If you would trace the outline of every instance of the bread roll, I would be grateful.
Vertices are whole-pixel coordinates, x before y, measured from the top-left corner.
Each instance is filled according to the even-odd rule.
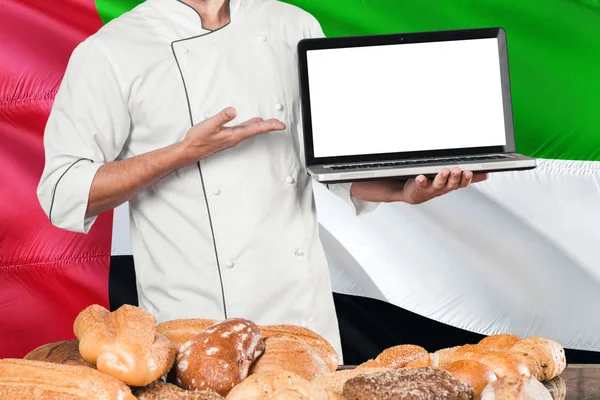
[[[459,347],[453,351],[451,358],[451,362],[462,360],[466,360],[475,358],[490,352],[489,350],[479,345],[474,345],[468,344]]]
[[[315,384],[308,382],[299,382],[280,389],[267,398],[269,400],[338,400],[341,396],[327,391]]]
[[[367,361],[359,365],[358,365],[356,369],[371,368],[381,368],[381,367],[378,361],[374,359],[371,359]]]
[[[169,383],[165,383],[159,380],[159,381],[154,382],[148,386],[134,390],[134,394],[138,400],[224,400],[224,398],[215,392],[210,390],[194,391],[194,392],[185,390]]]
[[[443,368],[456,378],[469,384],[474,390],[474,399],[477,400],[487,385],[497,379],[496,374],[487,366],[477,361],[471,360],[459,360],[461,361],[456,361],[447,365]]]
[[[109,374],[132,386],[145,386],[156,380],[167,373],[173,365],[176,349],[174,345],[164,336],[156,332],[156,319],[148,312],[136,307],[125,305],[112,313],[100,305],[92,305],[80,313],[74,322],[74,332],[79,340],[79,350],[82,357],[87,361],[95,365],[99,371]]]
[[[69,340],[65,341],[61,341],[48,344],[38,347],[27,354],[23,359],[35,361],[42,361],[60,364],[71,365],[76,365],[90,367],[94,368],[94,365],[86,361],[79,352],[79,344],[78,340]]]
[[[0,400],[35,400],[39,399],[52,400],[135,400],[129,387],[115,378],[88,367],[27,360],[4,359],[0,361]]]
[[[227,396],[227,400],[262,400],[267,399],[273,394],[283,388],[299,383],[308,383],[307,380],[292,372],[281,370],[264,372],[251,375],[233,388]]]
[[[422,357],[429,357],[429,353],[422,347],[414,345],[399,345],[384,350],[376,359],[380,367],[397,369],[406,367],[407,364],[416,359],[420,359]]]
[[[558,343],[549,339],[538,337],[529,337],[518,342],[511,348],[510,352],[519,352],[532,355],[538,362],[542,369],[541,380],[550,380],[561,374],[566,367],[566,359],[563,347]]]
[[[228,319],[207,328],[191,340],[181,346],[176,362],[176,380],[179,386],[189,390],[197,390],[210,389],[223,396],[227,395],[232,388],[246,378],[251,364],[264,350],[264,342],[259,327],[252,322],[242,319]]]
[[[435,368],[442,368],[447,365],[453,362],[453,358],[455,353],[461,346],[455,346],[453,347],[441,349],[431,354],[430,353],[431,361],[431,366]]]
[[[522,376],[512,376],[503,378],[493,382],[483,390],[480,400],[553,400],[547,389],[538,381],[534,377],[521,375]]]
[[[427,367],[431,366],[431,358],[429,353],[425,353],[409,362],[406,366],[406,368],[412,368]]]
[[[530,376],[530,372],[524,360],[511,352],[491,352],[475,356],[471,359],[484,364],[494,371],[498,379],[506,377],[523,375]]]
[[[521,339],[518,336],[509,334],[499,334],[497,335],[493,335],[486,337],[479,342],[478,345],[490,351],[508,351],[516,343]]]
[[[265,338],[279,334],[293,335],[301,339],[314,349],[317,354],[325,361],[329,368],[330,372],[335,371],[339,365],[339,360],[337,352],[331,344],[325,339],[316,333],[306,328],[292,325],[270,325],[268,326],[261,326],[261,330]]]
[[[292,372],[310,381],[318,375],[329,373],[330,369],[322,358],[304,341],[294,336],[283,335],[279,334],[270,336],[265,339],[265,352],[255,361],[250,370],[251,374],[271,371],[284,370]]]
[[[218,322],[218,321],[210,319],[178,319],[176,320],[166,321],[157,325],[156,330],[178,346],[180,346],[192,339],[206,328]]]
[[[567,391],[566,384],[565,380],[561,376],[557,376],[551,380],[543,382],[543,384],[550,393],[553,400],[565,400]]]
[[[346,381],[357,376],[381,372],[389,370],[385,368],[355,368],[357,369],[346,370],[342,370],[316,377],[312,382],[329,391],[343,396],[343,388]]]
[[[531,376],[540,381],[544,381],[544,371],[536,357],[531,353],[526,353],[514,351],[509,352],[513,354],[518,358],[526,365],[529,371]]]

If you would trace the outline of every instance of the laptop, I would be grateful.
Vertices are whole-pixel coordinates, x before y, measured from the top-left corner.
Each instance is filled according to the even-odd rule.
[[[509,74],[506,32],[501,28],[476,29],[351,37],[303,39],[298,43],[298,53],[305,159],[308,172],[316,181],[330,183],[389,178],[406,178],[421,175],[433,177],[444,168],[458,167],[477,173],[534,169],[537,160],[516,153]]]

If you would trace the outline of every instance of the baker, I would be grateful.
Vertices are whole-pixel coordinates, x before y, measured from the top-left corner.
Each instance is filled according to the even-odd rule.
[[[37,191],[40,202],[53,225],[72,231],[87,233],[99,214],[128,201],[130,206],[131,236],[140,306],[154,314],[159,321],[196,317],[219,319],[242,316],[261,324],[297,324],[312,329],[330,341],[341,355],[341,348],[326,259],[320,242],[311,181],[302,162],[300,106],[296,68],[296,45],[300,39],[324,35],[316,19],[299,8],[273,0],[149,0],[109,23],[74,49],[45,130],[46,165]],[[357,215],[369,211],[379,202],[404,201],[415,205],[487,177],[457,170],[444,170],[431,181],[422,176],[403,182],[383,181],[330,185],[329,190],[345,199]]]

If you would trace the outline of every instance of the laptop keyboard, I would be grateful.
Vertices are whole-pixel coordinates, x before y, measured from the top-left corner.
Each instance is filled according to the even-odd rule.
[[[410,160],[406,160],[390,162],[366,163],[362,164],[340,165],[330,166],[329,168],[333,170],[345,170],[362,169],[386,167],[409,166],[416,165],[439,164],[455,164],[485,161],[508,159],[509,157],[505,155],[491,155],[489,156],[470,156],[460,157],[440,158],[430,159]]]

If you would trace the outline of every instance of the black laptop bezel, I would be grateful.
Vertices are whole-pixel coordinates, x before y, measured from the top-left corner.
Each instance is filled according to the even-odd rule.
[[[305,155],[306,166],[313,166],[335,164],[371,162],[417,158],[431,158],[488,154],[508,154],[515,153],[515,144],[514,125],[506,33],[504,29],[500,27],[488,28],[394,34],[346,37],[302,39],[298,44],[298,61]],[[500,64],[502,93],[503,99],[506,145],[502,146],[466,148],[409,152],[372,154],[329,157],[314,157],[314,148],[310,102],[310,93],[307,60],[307,52],[315,50],[371,46],[449,41],[481,39],[497,38]]]

